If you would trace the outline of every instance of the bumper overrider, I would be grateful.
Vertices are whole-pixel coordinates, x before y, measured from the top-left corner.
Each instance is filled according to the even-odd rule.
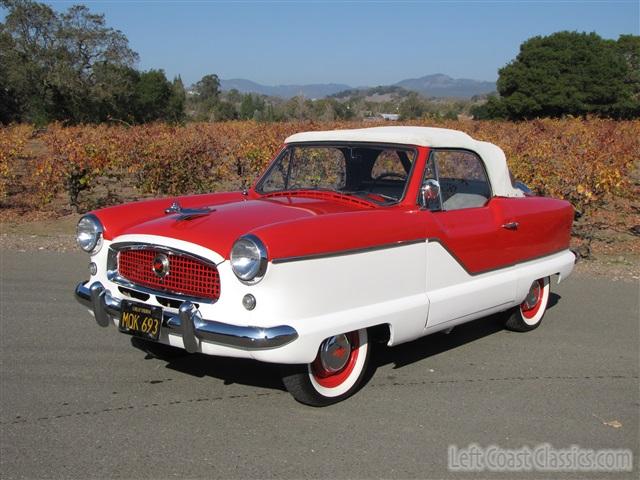
[[[189,301],[184,301],[179,307],[177,315],[164,311],[162,325],[169,332],[182,338],[185,350],[191,353],[198,351],[199,340],[207,341],[220,345],[243,350],[264,350],[278,348],[290,343],[298,338],[298,334],[294,328],[286,325],[265,328],[252,326],[238,326],[210,320],[203,319],[195,304]],[[88,282],[80,282],[75,289],[75,296],[79,303],[93,311],[97,324],[103,327],[109,326],[113,319],[120,321],[121,317],[121,300],[112,296],[101,282],[97,281],[88,286]]]

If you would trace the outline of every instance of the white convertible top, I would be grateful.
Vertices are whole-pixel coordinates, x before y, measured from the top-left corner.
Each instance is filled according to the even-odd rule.
[[[464,132],[450,129],[427,127],[397,126],[386,126],[358,129],[350,129],[326,131],[315,131],[299,133],[289,136],[284,143],[315,142],[362,142],[383,143],[418,146],[441,148],[460,148],[474,151],[481,157],[484,163],[491,183],[494,196],[519,197],[524,195],[522,191],[512,186],[505,155],[502,149],[491,143],[476,140]]]

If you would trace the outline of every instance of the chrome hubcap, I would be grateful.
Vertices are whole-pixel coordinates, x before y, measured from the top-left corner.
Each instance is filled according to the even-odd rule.
[[[327,339],[320,345],[320,360],[323,368],[328,372],[334,373],[339,371],[345,367],[349,358],[351,351],[351,345],[346,335],[344,333]]]
[[[534,308],[538,302],[540,297],[540,285],[538,281],[534,281],[532,285],[527,295],[527,296],[522,304],[522,308],[525,310],[530,310]]]

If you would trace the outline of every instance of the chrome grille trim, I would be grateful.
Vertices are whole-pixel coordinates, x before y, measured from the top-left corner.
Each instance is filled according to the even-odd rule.
[[[107,264],[107,276],[108,280],[120,286],[142,293],[170,299],[178,301],[189,301],[204,304],[212,304],[216,303],[218,299],[204,298],[173,292],[155,289],[139,285],[130,281],[126,278],[120,275],[118,271],[118,254],[123,251],[128,250],[145,250],[150,249],[165,253],[187,257],[211,266],[217,270],[216,263],[204,257],[187,252],[179,249],[151,243],[137,242],[118,242],[110,245],[109,248]]]

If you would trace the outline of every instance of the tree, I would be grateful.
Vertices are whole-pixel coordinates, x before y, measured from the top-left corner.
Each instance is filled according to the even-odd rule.
[[[227,101],[228,101],[233,104],[239,104],[242,100],[242,95],[236,88],[229,90],[227,93]]]
[[[220,84],[218,76],[214,74],[204,75],[201,80],[196,83],[195,90],[198,94],[200,102],[214,102],[218,99],[220,91]]]
[[[91,97],[86,105],[91,105],[93,109],[90,121],[95,122],[116,120],[128,123],[136,122],[135,111],[137,103],[136,92],[136,86],[140,79],[140,73],[131,67],[102,63],[94,66],[94,84],[91,91]]]
[[[265,110],[266,105],[264,100],[259,95],[247,94],[243,96],[240,105],[239,115],[241,119],[250,119],[263,120],[262,115]]]
[[[166,119],[176,122],[181,122],[184,118],[185,113],[184,113],[186,101],[186,92],[181,78],[179,75],[172,81],[172,91],[167,108],[167,112]]]
[[[20,120],[21,112],[21,107],[18,98],[18,94],[14,89],[9,78],[10,72],[7,67],[7,63],[5,59],[9,50],[13,47],[11,39],[6,33],[0,31],[0,123],[8,123]]]
[[[399,113],[402,120],[421,118],[426,112],[425,104],[417,93],[411,92],[401,103],[399,107]]]
[[[545,37],[537,36],[523,42],[516,58],[500,70],[497,87],[500,97],[490,98],[485,106],[474,110],[478,117],[503,117],[513,119],[526,119],[538,117],[557,117],[565,115],[584,115],[591,114],[617,117],[624,116],[632,106],[632,87],[624,81],[629,78],[629,66],[616,42],[603,39],[595,33],[559,32]]]
[[[72,6],[64,13],[58,14],[46,5],[29,0],[1,0],[1,5],[8,11],[4,23],[0,24],[1,51],[0,58],[6,70],[5,91],[10,91],[20,106],[22,120],[38,122],[45,122],[58,119],[74,122],[99,121],[104,113],[104,108],[114,103],[104,99],[109,93],[109,84],[103,81],[106,71],[112,84],[120,85],[129,81],[132,67],[137,59],[137,54],[129,48],[127,39],[122,33],[106,26],[104,15],[91,13],[86,6]],[[125,77],[114,81],[113,77],[119,73]]]
[[[627,74],[624,79],[625,84],[627,85],[630,91],[630,101],[628,105],[628,111],[626,116],[632,116],[636,117],[640,116],[640,36],[628,35],[621,35],[617,42],[617,47],[618,51],[625,61],[627,65]]]
[[[214,109],[213,116],[213,120],[218,121],[234,120],[238,118],[238,114],[234,106],[231,102],[227,101],[218,101]]]
[[[46,5],[33,2],[2,0],[0,5],[9,11],[5,18],[5,22],[0,24],[0,33],[2,37],[2,44],[0,50],[1,59],[6,71],[5,88],[15,94],[15,99],[24,115],[33,120],[46,120],[51,96],[51,90],[47,76],[54,70],[58,47],[54,34],[59,27],[59,21],[54,11]]]
[[[156,120],[165,119],[170,116],[169,107],[173,92],[173,85],[167,80],[163,70],[148,70],[150,71],[140,73],[138,82],[135,87],[135,120],[142,123]]]
[[[509,117],[505,105],[497,95],[493,94],[488,96],[486,103],[475,105],[471,108],[471,113],[475,119],[479,120],[494,119],[505,119]]]
[[[210,120],[214,115],[214,111],[219,100],[220,92],[220,84],[218,76],[214,74],[209,74],[202,77],[194,86],[194,93],[196,94],[191,97],[190,102],[195,112],[195,118],[201,120]]]
[[[313,102],[304,98],[303,96],[295,96],[288,100],[283,107],[285,117],[289,119],[304,120],[313,118]]]

